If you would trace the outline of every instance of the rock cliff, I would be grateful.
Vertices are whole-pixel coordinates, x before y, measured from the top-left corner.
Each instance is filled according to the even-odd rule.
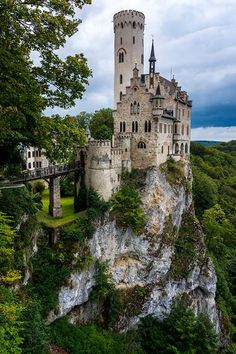
[[[97,223],[94,235],[87,243],[94,260],[106,261],[115,287],[120,290],[125,299],[126,307],[120,317],[117,325],[120,330],[125,330],[137,324],[141,318],[150,314],[161,318],[164,314],[169,312],[174,300],[181,296],[185,297],[189,305],[196,313],[203,312],[209,315],[217,331],[219,330],[219,321],[215,302],[216,284],[216,275],[211,261],[206,255],[202,232],[198,222],[195,217],[192,204],[191,185],[191,169],[187,161],[183,165],[183,177],[174,181],[169,179],[165,169],[153,168],[147,171],[144,185],[140,190],[144,210],[147,217],[145,229],[141,235],[135,235],[130,227],[123,229],[118,227],[116,222],[108,214],[104,220]],[[61,288],[58,298],[58,312],[49,314],[49,322],[68,314],[72,322],[85,323],[93,318],[99,306],[90,302],[89,295],[95,285],[94,276],[95,269],[94,264],[88,270],[71,274],[68,285]],[[137,288],[142,290],[142,299],[138,302],[134,292]]]

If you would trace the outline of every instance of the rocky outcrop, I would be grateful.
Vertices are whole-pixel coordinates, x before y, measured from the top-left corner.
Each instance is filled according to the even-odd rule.
[[[185,178],[170,184],[164,172],[157,168],[147,170],[145,185],[140,191],[147,220],[144,232],[140,235],[135,235],[131,228],[122,229],[118,227],[115,220],[111,220],[108,215],[103,222],[98,223],[93,238],[87,242],[93,259],[108,262],[109,271],[116,287],[125,294],[131,294],[129,301],[132,301],[132,290],[138,286],[143,288],[145,295],[138,311],[120,316],[118,327],[122,330],[135,326],[141,318],[150,314],[160,318],[170,311],[174,300],[184,295],[192,309],[197,313],[203,312],[209,315],[217,330],[219,330],[219,323],[215,301],[216,285],[216,275],[211,261],[205,254],[205,249],[202,232],[198,223],[194,216],[192,205],[192,197],[185,184],[191,184],[191,170],[187,161],[184,166]],[[94,285],[94,265],[84,272],[71,274],[69,285],[61,288],[59,295],[58,314],[50,314],[50,322],[71,312],[71,321],[85,322],[91,320],[91,304],[89,304],[89,295]],[[181,237],[187,240],[191,237],[192,252],[190,254],[186,243],[186,250],[179,255],[176,243]],[[189,230],[186,235],[186,222],[190,223]],[[188,218],[183,219],[186,214]]]

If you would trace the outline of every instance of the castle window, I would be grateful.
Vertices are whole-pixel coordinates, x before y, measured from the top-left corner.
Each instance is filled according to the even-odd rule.
[[[123,63],[124,61],[124,52],[123,51],[119,53],[119,63]]]
[[[36,150],[36,157],[38,157],[38,150]]]
[[[120,41],[121,46],[123,43],[123,38],[121,36]]]
[[[123,77],[124,76],[120,75],[120,84],[124,83],[123,82]]]
[[[31,158],[31,153],[32,152],[28,151],[28,158]]]
[[[35,157],[35,151],[32,152],[32,157]]]
[[[145,121],[145,132],[151,132],[151,121]]]
[[[184,134],[184,125],[182,123],[182,131],[181,132],[183,136]]]
[[[127,123],[123,122],[123,132],[127,131],[126,130],[126,124]]]
[[[181,143],[181,155],[185,154],[184,153],[184,145],[185,144]]]
[[[179,145],[177,142],[175,145],[175,154],[178,155],[179,153]]]
[[[133,109],[133,113],[136,114],[137,112],[137,103],[138,102],[134,101]]]
[[[124,25],[122,21],[121,24],[121,28],[124,28]]]
[[[138,132],[138,122],[136,120],[135,125],[135,132]]]
[[[167,131],[167,127],[165,123],[164,125],[164,133],[165,135]]]
[[[134,30],[136,27],[136,22],[134,20],[133,25]]]
[[[188,154],[188,144],[186,142],[185,147],[185,153]]]
[[[135,132],[135,124],[136,123],[132,122],[132,132]]]
[[[120,92],[120,102],[122,99],[122,92]]]
[[[174,133],[177,134],[177,125],[175,125],[174,129]]]
[[[159,123],[159,132],[162,133],[162,123]]]
[[[120,122],[120,132],[122,132],[122,122]]]
[[[182,114],[183,118],[185,114],[185,110],[183,109],[182,109]]]
[[[140,104],[138,102],[137,107],[137,114],[139,114],[140,110]]]
[[[141,58],[141,64],[144,64],[144,57],[142,53]]]
[[[164,152],[164,147],[162,145],[161,150],[162,155]]]
[[[146,149],[146,144],[143,142],[139,142],[138,144],[138,148],[141,149]]]
[[[40,160],[39,165],[40,169],[42,166],[42,162]]]
[[[135,113],[133,111],[133,104],[131,102],[130,109],[130,114],[131,114]]]
[[[133,36],[133,44],[135,44],[135,36]]]
[[[31,169],[31,163],[28,163],[28,168]]]
[[[35,168],[35,162],[33,162],[33,168]]]

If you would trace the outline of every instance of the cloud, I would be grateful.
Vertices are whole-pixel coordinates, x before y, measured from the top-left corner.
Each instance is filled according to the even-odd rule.
[[[79,27],[79,32],[69,40],[65,48],[60,51],[62,55],[83,52],[88,59],[89,65],[93,72],[93,76],[83,100],[76,103],[76,107],[65,113],[77,112],[83,109],[90,112],[100,108],[102,104],[113,107],[113,25],[112,21],[114,13],[126,9],[135,9],[143,12],[146,18],[145,39],[145,49],[146,73],[148,69],[148,59],[150,51],[151,38],[154,34],[157,60],[157,67],[163,76],[170,78],[171,68],[175,74],[177,80],[184,90],[188,91],[193,103],[193,126],[213,125],[221,123],[220,119],[226,120],[224,124],[232,125],[235,120],[233,114],[226,115],[235,108],[236,76],[236,64],[235,60],[236,54],[236,4],[235,0],[152,0],[121,0],[117,1],[105,0],[93,0],[92,6],[86,6],[77,13],[78,17],[82,19],[82,23]],[[221,109],[224,105],[228,107],[227,111]]]
[[[207,127],[205,128],[201,127],[193,129],[192,128],[191,136],[191,140],[198,140],[219,141],[223,141],[228,142],[226,141],[236,140],[236,126],[232,126],[230,127]]]

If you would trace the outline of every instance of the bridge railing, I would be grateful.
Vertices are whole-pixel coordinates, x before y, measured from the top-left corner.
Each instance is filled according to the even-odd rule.
[[[77,162],[67,164],[55,165],[50,166],[43,168],[37,168],[33,170],[28,170],[24,171],[18,175],[17,176],[13,176],[9,178],[10,182],[15,183],[16,183],[33,180],[43,178],[49,178],[55,176],[59,176],[71,171],[75,171],[82,168],[81,164],[78,160]]]

